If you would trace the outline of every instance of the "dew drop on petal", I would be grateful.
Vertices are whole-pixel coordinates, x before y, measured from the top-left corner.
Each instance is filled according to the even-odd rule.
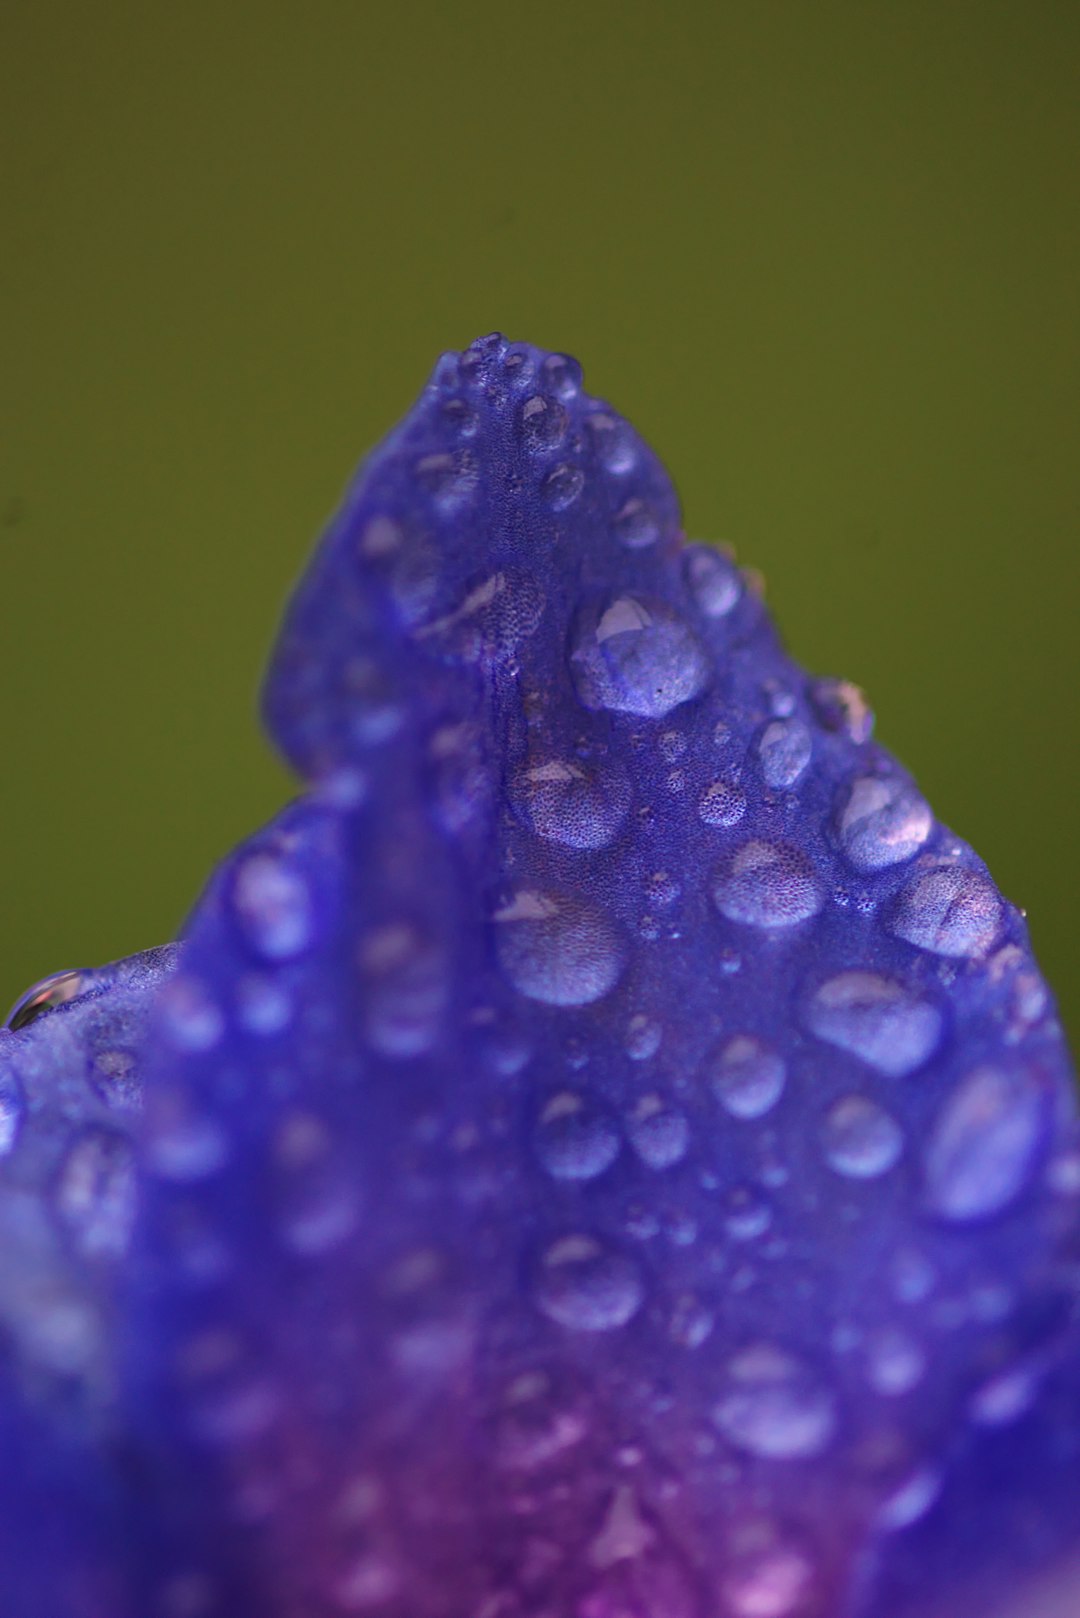
[[[722,1390],[713,1410],[714,1423],[735,1446],[755,1456],[773,1461],[821,1455],[832,1439],[837,1420],[833,1395],[809,1366],[784,1349],[767,1342],[752,1344],[735,1355],[725,1367]]]
[[[565,1090],[551,1097],[544,1106],[538,1118],[534,1136],[534,1148],[540,1162],[553,1178],[568,1180],[590,1180],[603,1173],[614,1161],[620,1149],[619,1133],[612,1117],[591,1099],[574,1091]]]
[[[717,619],[727,616],[737,604],[742,593],[742,583],[738,567],[724,551],[704,545],[689,545],[684,552],[684,567],[688,585],[699,608],[706,617]]]
[[[559,401],[538,394],[527,399],[521,407],[521,426],[523,439],[527,447],[534,451],[545,451],[556,447],[566,434],[569,419],[566,409]]]
[[[631,1143],[640,1158],[650,1167],[657,1170],[664,1170],[678,1163],[686,1154],[690,1140],[690,1126],[685,1114],[673,1107],[657,1094],[649,1094],[639,1099],[629,1115],[628,1132]]]
[[[81,1133],[68,1148],[56,1181],[55,1200],[56,1212],[78,1250],[88,1259],[120,1257],[127,1249],[135,1212],[135,1176],[132,1144],[125,1134],[94,1126]]]
[[[946,1219],[959,1222],[989,1218],[1004,1211],[1024,1190],[1032,1175],[1046,1123],[1046,1099],[1035,1074],[1026,1068],[1008,1072],[992,1066],[979,1066],[961,1080],[940,1111],[930,1133],[924,1157],[926,1199],[932,1211]]]
[[[817,914],[823,903],[824,893],[814,868],[803,854],[793,846],[754,840],[744,844],[714,875],[712,892],[715,903],[723,915],[732,921],[764,929],[782,929],[802,922]]]
[[[782,1093],[786,1077],[785,1065],[780,1054],[753,1036],[739,1035],[729,1040],[715,1052],[708,1064],[708,1078],[715,1096],[729,1114],[742,1120],[758,1119],[774,1108]]]
[[[587,1234],[573,1234],[557,1240],[542,1253],[536,1273],[536,1300],[543,1313],[560,1325],[577,1331],[600,1332],[617,1329],[628,1323],[639,1310],[644,1299],[644,1285],[639,1265],[628,1255]]]
[[[865,776],[856,780],[843,797],[837,817],[837,831],[841,847],[849,862],[859,870],[870,871],[882,869],[912,858],[926,842],[933,828],[933,817],[929,806],[909,782],[901,778],[884,778]]]
[[[879,1105],[865,1096],[853,1094],[836,1101],[825,1116],[822,1132],[826,1162],[838,1173],[848,1178],[869,1179],[882,1175],[895,1165],[903,1150],[903,1134],[897,1121]]]
[[[272,854],[256,853],[242,860],[233,875],[232,902],[240,928],[255,951],[270,961],[285,960],[298,956],[310,947],[315,929],[310,891],[304,877],[284,860]]]
[[[626,942],[613,921],[601,910],[587,901],[524,889],[494,914],[496,955],[505,974],[521,993],[534,1000],[552,1005],[575,1006],[591,1003],[606,995],[617,984],[626,964]]]
[[[700,694],[710,674],[707,658],[692,631],[666,603],[621,596],[600,613],[587,615],[577,626],[570,655],[570,668],[578,698],[585,708],[630,713],[649,718],[662,718],[676,707]]]
[[[25,1112],[25,1100],[18,1079],[10,1072],[0,1071],[0,1160],[10,1153],[16,1142]]]
[[[552,510],[557,511],[565,510],[575,502],[581,494],[585,484],[585,474],[580,467],[564,462],[554,466],[544,479],[542,487],[543,496]]]
[[[630,801],[630,785],[627,776],[617,769],[607,770],[565,759],[554,759],[522,769],[512,781],[512,799],[534,831],[545,840],[575,849],[595,849],[605,847],[615,838],[625,819]]]
[[[949,957],[977,957],[986,953],[999,937],[1002,921],[1002,906],[994,885],[987,876],[966,866],[954,864],[941,864],[916,874],[901,891],[893,907],[888,928],[896,936],[920,948]]]
[[[722,780],[716,780],[706,788],[699,802],[698,809],[699,816],[705,824],[727,828],[736,825],[745,815],[747,805],[746,796],[736,784]]]
[[[815,991],[807,1007],[806,1022],[811,1032],[821,1039],[856,1056],[889,1077],[899,1077],[913,1072],[927,1061],[939,1045],[943,1029],[942,1016],[935,1005],[909,991],[894,980],[870,972],[850,970],[828,980]]]
[[[779,719],[769,724],[761,736],[758,746],[758,753],[762,775],[767,785],[778,790],[793,787],[810,762],[812,743],[809,728],[798,719]]]

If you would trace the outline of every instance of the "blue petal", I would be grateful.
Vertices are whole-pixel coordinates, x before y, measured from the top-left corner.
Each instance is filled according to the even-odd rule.
[[[132,1419],[166,1503],[144,1570],[139,1612],[409,1618],[887,1618],[974,1618],[1000,1597],[1002,1618],[1037,1609],[1033,1577],[1076,1583],[1077,1511],[1061,1494],[1076,1461],[1078,1143],[1067,1055],[1021,921],[970,849],[939,824],[904,770],[870,739],[870,712],[854,687],[807,677],[781,649],[756,589],[726,554],[683,543],[676,494],[652,452],[608,406],[583,394],[574,362],[492,337],[442,361],[411,415],[362,468],[287,614],[264,697],[273,736],[307,782],[306,796],[221,868],[191,919],[183,967],[160,996],[144,1152],[143,1220],[129,1331]]]

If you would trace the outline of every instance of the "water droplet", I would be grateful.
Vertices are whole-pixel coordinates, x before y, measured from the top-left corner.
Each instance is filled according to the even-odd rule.
[[[544,497],[551,508],[556,511],[565,510],[577,500],[585,486],[585,473],[580,467],[567,463],[558,463],[545,477],[542,487]]]
[[[865,1179],[878,1177],[892,1168],[901,1156],[903,1137],[899,1124],[884,1109],[866,1097],[853,1094],[840,1099],[828,1110],[822,1131],[826,1160],[835,1171],[847,1177]]]
[[[812,917],[820,910],[824,896],[822,886],[810,861],[794,846],[753,840],[744,844],[716,873],[713,880],[713,899],[721,913],[731,921],[765,929],[779,929],[793,926]]]
[[[705,824],[722,827],[733,827],[745,816],[747,805],[745,795],[737,785],[723,780],[716,780],[706,788],[699,802],[698,811],[700,817]]]
[[[770,1522],[754,1525],[745,1525],[726,1555],[722,1591],[726,1613],[733,1618],[794,1618],[807,1612],[807,1604],[814,1593],[815,1571],[809,1555],[800,1547],[780,1535]]]
[[[563,759],[554,759],[528,767],[514,777],[511,788],[512,799],[534,831],[545,840],[575,849],[595,849],[607,846],[618,834],[629,807],[631,793],[629,779],[621,770],[601,768]]]
[[[867,1378],[872,1388],[884,1397],[900,1397],[912,1391],[922,1379],[927,1368],[927,1356],[920,1344],[906,1332],[894,1327],[885,1327],[873,1332],[866,1344]]]
[[[778,1053],[753,1036],[741,1035],[729,1040],[711,1059],[708,1069],[709,1082],[718,1100],[731,1115],[742,1120],[762,1118],[777,1102],[783,1090],[786,1077],[785,1064]]]
[[[440,1035],[449,994],[448,964],[442,947],[422,936],[410,922],[390,923],[372,931],[362,941],[357,956],[364,989],[365,1034],[370,1044],[384,1055],[403,1058],[417,1056],[432,1048]]]
[[[628,423],[604,411],[598,411],[585,416],[585,425],[590,435],[597,458],[604,468],[613,473],[624,473],[631,469],[636,459],[636,449],[634,435]]]
[[[440,452],[424,455],[416,462],[414,470],[416,479],[439,504],[446,505],[456,503],[471,493],[476,481],[476,470],[473,457],[466,451],[458,453]]]
[[[943,1482],[941,1474],[929,1466],[921,1466],[911,1470],[888,1494],[879,1508],[878,1523],[886,1532],[896,1532],[911,1526],[925,1516],[939,1496]]]
[[[722,1203],[724,1226],[729,1236],[738,1241],[754,1241],[769,1229],[773,1217],[771,1205],[763,1193],[754,1186],[742,1184],[731,1187],[725,1194]]]
[[[89,1073],[90,1085],[106,1104],[121,1112],[137,1112],[142,1105],[142,1084],[135,1055],[131,1050],[113,1045],[93,1053]]]
[[[660,536],[660,525],[654,512],[647,502],[639,497],[631,497],[615,515],[614,526],[617,537],[624,546],[633,550],[644,549],[656,543]]]
[[[541,372],[544,382],[552,394],[564,402],[574,399],[580,391],[582,383],[582,369],[577,360],[565,354],[548,354],[541,363]]]
[[[579,1444],[588,1434],[589,1424],[580,1393],[556,1380],[546,1371],[524,1373],[514,1378],[502,1397],[503,1410],[496,1430],[495,1459],[500,1469],[534,1471],[545,1466]]]
[[[619,1154],[620,1140],[615,1122],[605,1109],[589,1098],[574,1091],[562,1091],[549,1099],[540,1113],[534,1139],[535,1152],[544,1167],[555,1179],[590,1180],[605,1172]]]
[[[294,958],[310,948],[314,934],[314,916],[310,891],[302,875],[285,860],[269,853],[256,853],[241,860],[233,873],[232,902],[238,923],[250,945],[266,959],[277,961]]]
[[[294,1009],[291,997],[280,982],[274,977],[251,974],[242,978],[237,985],[236,994],[237,1018],[243,1028],[256,1035],[269,1037],[283,1032],[291,1023]]]
[[[538,1269],[536,1297],[540,1309],[553,1321],[572,1330],[595,1332],[614,1330],[628,1323],[640,1308],[645,1296],[640,1268],[632,1258],[588,1235],[576,1234],[557,1239],[542,1255]]]
[[[943,1027],[942,1015],[934,1004],[911,993],[898,982],[870,972],[856,971],[841,973],[822,984],[812,996],[807,1009],[807,1026],[817,1037],[856,1056],[890,1077],[900,1077],[914,1072],[928,1060],[940,1044]]]
[[[948,957],[976,957],[985,954],[993,945],[999,935],[1002,919],[1001,903],[991,879],[977,871],[957,864],[941,864],[915,875],[901,891],[893,907],[888,929],[895,935],[920,948]]]
[[[163,986],[157,1004],[166,1036],[176,1049],[192,1053],[204,1053],[214,1048],[224,1035],[224,1021],[206,986],[191,974],[178,974]]]
[[[135,1176],[131,1140],[116,1131],[93,1127],[78,1136],[67,1151],[56,1182],[55,1197],[56,1211],[79,1251],[87,1258],[117,1258],[127,1250],[135,1211]]]
[[[685,1292],[675,1300],[668,1329],[671,1340],[680,1347],[691,1349],[697,1348],[708,1339],[715,1325],[715,1316],[697,1295]]]
[[[844,853],[853,866],[864,871],[879,870],[910,859],[926,842],[933,828],[933,816],[927,803],[905,779],[866,776],[855,780],[843,800],[837,818],[838,837]]]
[[[797,719],[775,720],[767,726],[759,741],[758,752],[763,777],[769,786],[777,790],[793,787],[809,763],[812,750],[812,740],[808,727]]]
[[[570,659],[571,672],[579,701],[588,709],[631,713],[657,719],[699,694],[709,676],[706,657],[688,626],[664,603],[620,596],[600,614],[591,613],[579,622]]]
[[[8,1071],[0,1070],[0,1160],[10,1153],[16,1142],[25,1112],[25,1101],[20,1083],[16,1076]]]
[[[737,604],[742,592],[741,576],[733,560],[721,550],[703,545],[689,545],[684,552],[684,566],[688,585],[700,610],[708,617],[718,619],[728,615]]]
[[[1009,1425],[1024,1416],[1032,1406],[1038,1391],[1038,1379],[1033,1366],[1022,1364],[1003,1371],[982,1383],[970,1397],[968,1408],[971,1419],[979,1425],[990,1427],[1001,1427]]]
[[[668,1103],[659,1095],[652,1093],[639,1099],[632,1111],[628,1123],[628,1131],[633,1148],[647,1165],[656,1170],[664,1170],[676,1164],[685,1156],[690,1140],[690,1128],[686,1116]]]
[[[538,394],[526,400],[521,409],[521,422],[523,439],[527,447],[534,451],[545,451],[556,447],[566,435],[569,419],[566,408],[558,401]]]
[[[505,659],[536,630],[543,615],[546,598],[537,580],[524,572],[506,569],[498,571],[471,585],[458,606],[448,613],[418,627],[414,632],[417,640],[433,642],[449,657],[470,665],[485,659]]]
[[[633,1061],[646,1061],[655,1055],[661,1044],[663,1030],[660,1023],[640,1012],[631,1018],[627,1028],[624,1044],[627,1054]]]
[[[836,679],[822,679],[810,683],[809,697],[816,714],[824,728],[833,732],[844,732],[855,745],[861,745],[869,739],[873,729],[874,715],[861,689],[850,681]]]
[[[1046,1098],[1034,1069],[1005,1070],[981,1065],[962,1079],[946,1102],[933,1125],[924,1160],[927,1203],[937,1215],[953,1221],[967,1221],[991,1217],[1004,1211],[1023,1191],[1032,1174],[1046,1119]]]
[[[79,971],[69,970],[53,974],[41,980],[23,994],[9,1013],[4,1026],[14,1032],[27,1027],[44,1014],[71,1001],[83,992],[90,975]]]
[[[836,1415],[833,1396],[810,1367],[785,1350],[769,1343],[756,1343],[744,1349],[730,1360],[725,1370],[723,1391],[713,1410],[714,1423],[734,1445],[762,1459],[780,1460],[817,1456],[826,1449],[835,1431]]]
[[[518,990],[531,999],[552,1005],[573,1006],[588,1004],[606,995],[616,984],[626,964],[626,945],[621,933],[604,912],[585,901],[525,889],[494,915],[496,952],[503,971]]]
[[[645,895],[647,903],[654,907],[667,908],[674,904],[681,894],[681,885],[669,871],[661,870],[652,873],[647,880],[645,886]]]

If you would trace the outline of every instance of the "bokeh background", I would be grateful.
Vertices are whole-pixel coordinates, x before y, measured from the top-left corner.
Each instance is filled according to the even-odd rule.
[[[0,115],[0,999],[51,969],[103,961],[173,934],[212,863],[290,792],[254,721],[254,693],[283,599],[358,456],[405,410],[438,353],[493,328],[580,355],[589,380],[652,438],[675,472],[693,535],[727,540],[764,573],[787,640],[810,668],[857,679],[875,702],[879,734],[916,770],[939,812],[976,845],[1029,920],[1075,1037],[1080,1031],[1077,853],[1080,176],[1080,9],[1060,2],[762,0],[524,5],[329,1],[165,5],[46,0],[3,7]]]

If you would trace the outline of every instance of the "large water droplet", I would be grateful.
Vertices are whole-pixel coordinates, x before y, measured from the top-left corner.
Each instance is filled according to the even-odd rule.
[[[586,708],[630,713],[657,719],[699,694],[708,679],[708,660],[689,627],[663,602],[624,596],[615,600],[601,614],[591,613],[579,622],[570,656],[571,673],[579,700]]]
[[[554,1178],[570,1180],[589,1180],[603,1173],[614,1161],[620,1149],[619,1133],[612,1117],[592,1099],[573,1091],[562,1091],[551,1098],[542,1109],[536,1127],[534,1145],[539,1160]]]
[[[75,970],[68,970],[53,974],[41,980],[21,996],[9,1013],[4,1026],[14,1032],[27,1027],[41,1016],[72,1000],[82,993],[91,975]]]
[[[525,889],[494,915],[496,952],[503,971],[519,991],[532,999],[552,1005],[574,1006],[591,1003],[608,993],[616,984],[626,964],[626,943],[613,921],[603,911],[583,900]]]
[[[903,1146],[903,1134],[897,1121],[875,1102],[861,1095],[853,1094],[836,1101],[826,1115],[822,1132],[826,1160],[836,1172],[850,1178],[867,1179],[882,1175],[898,1162]]]
[[[882,778],[867,776],[856,780],[842,799],[837,818],[837,832],[842,849],[853,866],[866,871],[882,869],[909,859],[924,845],[933,827],[933,817],[929,807],[908,781],[900,778]]]
[[[732,1116],[745,1120],[756,1119],[767,1113],[778,1101],[784,1087],[786,1075],[785,1064],[778,1053],[753,1036],[740,1035],[728,1040],[710,1059],[707,1070],[710,1084],[718,1100]]]
[[[913,994],[897,982],[874,973],[851,970],[828,980],[814,992],[807,1009],[806,1022],[811,1031],[823,1040],[858,1057],[889,1077],[899,1077],[913,1072],[930,1058],[940,1042],[943,1024],[940,1012],[932,1003]]]
[[[560,1238],[545,1250],[539,1263],[536,1286],[536,1300],[542,1311],[558,1324],[574,1330],[598,1332],[616,1329],[628,1323],[640,1308],[644,1298],[644,1285],[640,1270],[634,1259],[589,1235],[577,1234]]]
[[[518,773],[512,784],[512,798],[534,831],[545,840],[578,849],[594,849],[604,847],[614,839],[624,821],[630,801],[630,784],[626,775],[618,769],[604,769],[564,759],[555,759],[531,766]]]
[[[241,860],[234,873],[232,891],[233,907],[241,930],[255,951],[269,960],[283,960],[296,957],[310,947],[314,932],[314,916],[310,892],[304,877],[282,858],[268,853],[256,853]]]
[[[795,719],[781,719],[770,723],[762,734],[758,746],[758,753],[763,778],[770,787],[778,790],[793,787],[810,762],[812,747],[810,731],[804,723]]]
[[[739,1448],[764,1459],[780,1460],[816,1456],[826,1449],[834,1433],[836,1416],[834,1397],[810,1367],[785,1350],[768,1343],[754,1343],[730,1359],[725,1370],[723,1391],[713,1410],[713,1421],[729,1440]]]
[[[1035,1072],[1026,1068],[1010,1071],[981,1065],[961,1080],[936,1118],[926,1150],[924,1165],[927,1200],[932,1210],[943,1218],[960,1222],[994,1216],[1008,1207],[1028,1184],[1042,1139],[1045,1120],[1046,1099]]]
[[[796,847],[754,840],[744,844],[716,873],[713,879],[713,898],[718,908],[729,920],[765,929],[779,929],[795,925],[813,916],[820,910],[824,896],[822,886],[810,861]]]
[[[918,947],[951,957],[976,957],[985,954],[993,945],[999,935],[1002,919],[1002,907],[996,889],[988,877],[973,869],[958,864],[941,864],[915,875],[900,893],[892,911],[889,926],[894,935]]]

